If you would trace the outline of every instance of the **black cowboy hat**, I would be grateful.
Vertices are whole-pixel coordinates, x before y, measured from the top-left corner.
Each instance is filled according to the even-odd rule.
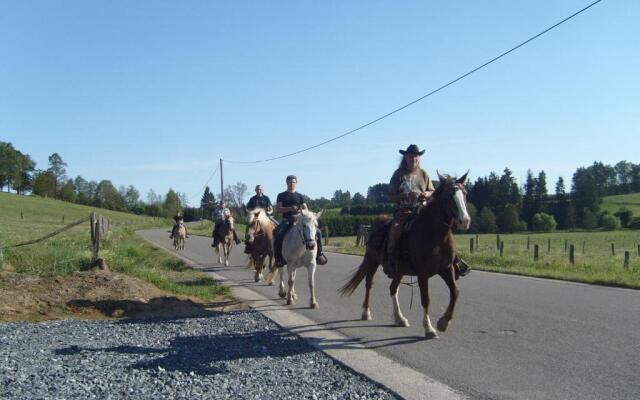
[[[420,151],[419,147],[415,144],[412,144],[408,146],[406,150],[399,150],[399,151],[402,155],[411,154],[423,155],[425,151],[425,150]]]

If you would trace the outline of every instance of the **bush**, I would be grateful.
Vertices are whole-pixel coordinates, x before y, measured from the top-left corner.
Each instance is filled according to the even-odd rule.
[[[640,229],[640,217],[633,217],[627,226],[628,228],[633,229]]]
[[[621,225],[621,222],[619,218],[610,214],[606,214],[602,216],[602,228],[607,231],[619,230]]]
[[[581,227],[587,230],[591,230],[597,227],[597,218],[595,214],[586,208],[583,212],[582,220],[581,223]]]
[[[360,205],[353,205],[350,207],[343,207],[341,210],[341,215],[372,215],[387,214],[391,214],[396,210],[396,205],[387,203],[387,204]]]
[[[614,216],[618,217],[620,220],[622,228],[623,227],[628,227],[633,217],[633,212],[630,210],[626,208],[620,208],[616,213],[615,211]]]
[[[330,236],[349,236],[356,235],[357,230],[360,225],[371,225],[377,216],[360,216],[344,215],[342,216],[320,217],[320,223],[321,227],[327,226]]]
[[[556,221],[551,215],[544,213],[536,213],[532,218],[531,222],[532,228],[535,231],[551,232],[555,230],[557,225]]]

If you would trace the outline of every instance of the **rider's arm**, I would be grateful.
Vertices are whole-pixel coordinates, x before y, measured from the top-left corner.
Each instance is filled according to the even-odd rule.
[[[285,207],[282,204],[282,202],[278,202],[276,207],[276,211],[279,213],[293,212],[297,212],[298,210],[297,206]]]

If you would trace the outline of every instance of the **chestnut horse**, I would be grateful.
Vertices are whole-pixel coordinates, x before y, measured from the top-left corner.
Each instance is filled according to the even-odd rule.
[[[268,264],[270,272],[272,270],[273,250],[273,230],[275,226],[263,208],[257,208],[248,212],[246,233],[247,231],[247,242],[251,245],[251,250],[249,262],[255,269],[255,274],[254,281],[258,282],[263,279],[263,271],[265,267],[265,263],[267,256],[269,260]]]
[[[224,265],[227,266],[229,265],[230,252],[234,242],[234,233],[233,235],[234,222],[233,217],[229,215],[225,215],[224,221],[218,223],[220,224],[217,233],[218,245],[214,248],[218,256],[218,263],[222,264],[223,262],[222,258],[224,254]]]
[[[455,253],[455,245],[452,233],[453,224],[464,230],[468,229],[471,221],[466,208],[466,193],[464,182],[468,173],[458,179],[447,176],[442,176],[438,173],[440,183],[426,206],[419,206],[412,221],[403,235],[401,246],[401,253],[406,253],[393,274],[390,286],[390,294],[392,298],[394,318],[398,326],[410,326],[407,320],[402,314],[397,297],[398,287],[404,275],[417,276],[424,313],[423,325],[426,337],[433,338],[438,336],[431,323],[428,312],[429,303],[428,280],[431,276],[440,275],[449,288],[450,302],[444,314],[438,321],[437,326],[438,330],[444,332],[452,319],[459,291],[456,285],[453,264]],[[383,263],[390,224],[390,217],[380,217],[372,226],[370,236],[362,263],[352,277],[339,291],[344,295],[352,295],[362,280],[366,278],[366,291],[363,307],[362,320],[371,320],[369,300],[373,279],[379,265]]]

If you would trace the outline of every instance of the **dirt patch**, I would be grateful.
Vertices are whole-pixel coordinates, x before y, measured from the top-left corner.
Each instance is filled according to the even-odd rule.
[[[247,304],[230,298],[220,298],[212,302],[205,302],[197,298],[182,296],[175,296],[159,289],[150,283],[122,274],[105,271],[95,270],[74,273],[68,276],[50,277],[41,277],[7,271],[0,272],[0,321],[38,321],[60,319],[147,318],[154,317],[179,317],[202,316],[214,312],[246,308]]]

